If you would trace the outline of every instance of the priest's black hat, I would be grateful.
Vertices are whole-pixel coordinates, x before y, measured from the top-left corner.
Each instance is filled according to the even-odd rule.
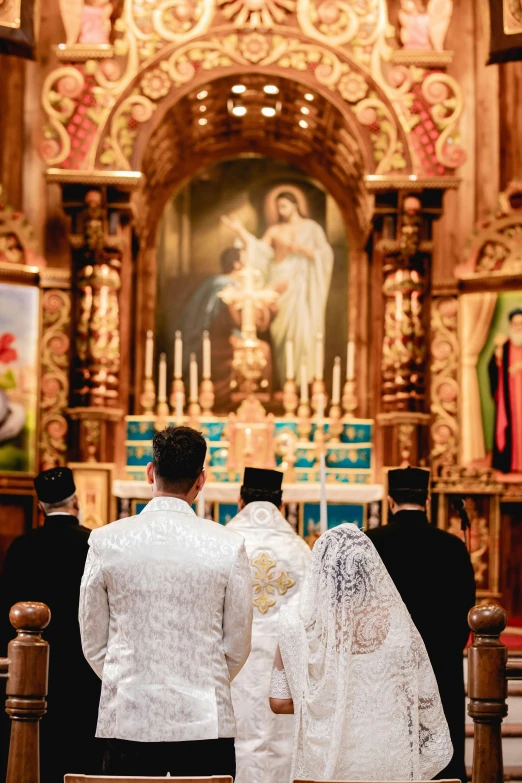
[[[256,489],[272,491],[276,492],[281,490],[283,479],[283,473],[279,471],[266,469],[262,469],[246,467],[244,472],[243,487],[251,489]]]
[[[408,468],[391,470],[388,473],[388,488],[391,495],[393,491],[418,490],[428,492],[430,480],[430,471],[425,469],[406,467]]]
[[[56,504],[75,494],[76,490],[73,474],[70,468],[64,467],[55,467],[40,473],[34,480],[35,489],[39,500],[44,503]]]
[[[508,314],[509,321],[513,320],[514,317],[520,315],[522,315],[522,308],[517,308],[513,310]]]

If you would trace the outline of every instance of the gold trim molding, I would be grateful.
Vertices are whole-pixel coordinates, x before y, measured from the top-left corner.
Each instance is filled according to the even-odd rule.
[[[114,49],[112,45],[106,44],[100,44],[96,45],[90,44],[60,44],[54,47],[54,51],[58,60],[62,62],[85,62],[88,60],[94,60],[111,59],[114,54]]]
[[[431,68],[445,68],[452,63],[454,55],[454,51],[447,51],[439,52],[431,50],[398,49],[394,51],[391,58],[391,62],[395,65],[410,65]]]
[[[0,8],[0,27],[5,27],[13,29],[19,29],[21,25],[21,0],[7,0],[3,8]]]
[[[134,190],[144,183],[145,179],[144,175],[138,171],[87,171],[53,168],[49,168],[46,172],[46,178],[49,183],[70,184],[81,184],[97,186],[109,185],[121,187],[130,190]]]
[[[461,181],[460,177],[452,176],[447,176],[423,178],[415,175],[402,176],[390,175],[365,175],[364,179],[366,187],[369,192],[376,192],[390,190],[405,190],[412,191],[428,189],[436,189],[440,190],[453,189],[457,189]]]

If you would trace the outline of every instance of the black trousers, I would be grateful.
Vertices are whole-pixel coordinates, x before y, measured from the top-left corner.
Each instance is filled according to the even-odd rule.
[[[236,768],[235,743],[234,738],[218,738],[220,739],[179,742],[137,742],[118,739],[107,739],[104,763],[104,774],[118,776],[134,776],[165,777],[169,772],[172,777],[209,776],[228,775],[235,778]]]

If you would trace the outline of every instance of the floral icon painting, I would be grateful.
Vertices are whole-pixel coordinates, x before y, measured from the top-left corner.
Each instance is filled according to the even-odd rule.
[[[0,283],[0,472],[19,473],[34,472],[36,465],[37,395],[38,379],[39,290],[33,287]]]

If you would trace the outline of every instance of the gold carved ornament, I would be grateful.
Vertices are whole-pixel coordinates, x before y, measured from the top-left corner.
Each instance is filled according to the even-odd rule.
[[[45,469],[64,464],[66,460],[68,424],[65,415],[69,400],[69,368],[70,345],[69,335],[71,308],[70,292],[58,289],[45,291],[42,298],[43,320],[41,383],[40,466]]]
[[[294,579],[284,570],[277,573],[277,562],[270,557],[268,553],[261,553],[251,560],[253,588],[253,605],[262,614],[266,614],[277,602],[277,595],[284,596],[296,583]]]
[[[460,349],[457,333],[458,319],[458,297],[443,297],[434,301],[431,314],[431,332],[432,336],[431,351],[431,411],[433,415],[433,422],[431,426],[431,456],[433,473],[437,474],[440,467],[455,465],[458,458],[458,397],[459,393],[458,368]]]

